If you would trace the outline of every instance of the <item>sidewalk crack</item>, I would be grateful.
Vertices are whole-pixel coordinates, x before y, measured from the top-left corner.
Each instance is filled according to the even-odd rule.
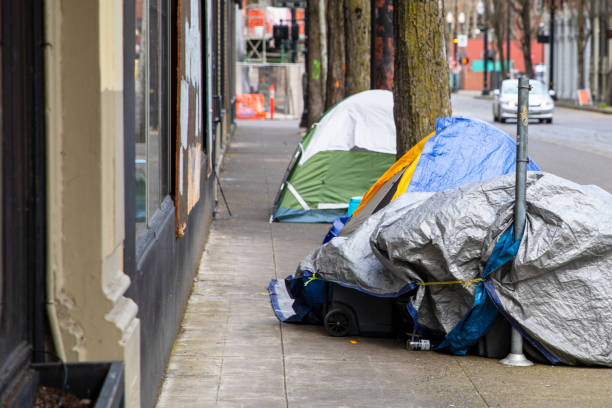
[[[221,364],[219,372],[219,377],[217,386],[216,399],[216,400],[217,405],[219,402],[220,390],[223,376],[223,372],[225,353],[227,341],[227,334],[226,334],[223,339],[223,346],[221,356]],[[229,323],[230,315],[228,312],[228,316],[225,323],[227,328]]]
[[[282,361],[283,379],[283,384],[285,404],[286,408],[289,408],[288,400],[286,366],[286,359],[284,345],[284,335],[282,322],[279,321],[280,340],[281,348]],[[274,236],[271,223],[268,223],[268,227],[270,236],[272,251],[272,258],[274,269],[274,274],[276,279],[278,279],[278,273],[277,262],[275,254],[275,247]],[[268,198],[270,194],[269,184],[270,185],[267,172],[265,178],[266,191]]]
[[[483,395],[481,393],[479,389],[473,381],[469,374],[466,371],[460,361],[457,361],[457,363],[461,369],[465,376],[466,376],[481,399],[486,407],[490,407]]]

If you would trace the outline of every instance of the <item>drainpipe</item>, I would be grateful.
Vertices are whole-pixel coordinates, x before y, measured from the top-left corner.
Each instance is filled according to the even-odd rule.
[[[515,191],[514,230],[514,241],[520,239],[525,228],[526,214],[526,173],[528,161],[527,154],[528,128],[528,103],[530,86],[528,77],[522,75],[519,80],[518,91],[517,132],[516,178]],[[523,339],[519,331],[513,327],[511,334],[511,350],[507,357],[500,361],[503,365],[518,366],[530,366],[534,364],[523,355]]]

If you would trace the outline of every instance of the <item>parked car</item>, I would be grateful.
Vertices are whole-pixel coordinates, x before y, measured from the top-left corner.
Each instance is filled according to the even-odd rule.
[[[518,80],[514,79],[510,79],[502,81],[501,90],[497,89],[493,91],[493,98],[492,111],[494,121],[499,121],[503,123],[508,119],[516,119],[517,115],[518,91]],[[541,122],[552,123],[554,110],[553,91],[548,91],[543,83],[536,80],[529,80],[530,85],[528,113],[530,119],[537,119]]]

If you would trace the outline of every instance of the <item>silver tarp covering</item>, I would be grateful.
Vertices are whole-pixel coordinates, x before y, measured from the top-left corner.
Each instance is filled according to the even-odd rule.
[[[523,238],[513,264],[501,268],[492,275],[493,286],[505,311],[521,325],[527,333],[560,361],[570,364],[598,364],[612,366],[612,195],[596,186],[582,186],[547,173],[529,172],[527,183],[527,223]],[[349,236],[336,238],[314,251],[299,264],[298,275],[304,271],[315,272],[325,279],[381,296],[397,296],[410,282],[427,282],[466,281],[479,277],[499,238],[513,223],[514,174],[436,193],[406,193],[369,218]],[[476,285],[454,285],[419,286],[413,305],[418,312],[418,323],[431,330],[448,333],[472,307]]]

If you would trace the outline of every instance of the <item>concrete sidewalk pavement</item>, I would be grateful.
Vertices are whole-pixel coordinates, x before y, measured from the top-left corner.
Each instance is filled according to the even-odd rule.
[[[299,139],[297,122],[291,121],[241,122],[225,158],[221,179],[233,216],[229,217],[221,201],[219,205],[220,213],[213,223],[208,242],[167,371],[158,407],[455,407],[612,407],[612,370],[538,365],[527,368],[513,368],[502,366],[495,360],[471,356],[457,357],[433,352],[407,351],[400,342],[390,339],[368,338],[331,338],[318,326],[280,324],[273,314],[266,289],[271,278],[283,278],[294,272],[299,261],[319,244],[329,225],[268,223],[273,201],[287,165]]]

